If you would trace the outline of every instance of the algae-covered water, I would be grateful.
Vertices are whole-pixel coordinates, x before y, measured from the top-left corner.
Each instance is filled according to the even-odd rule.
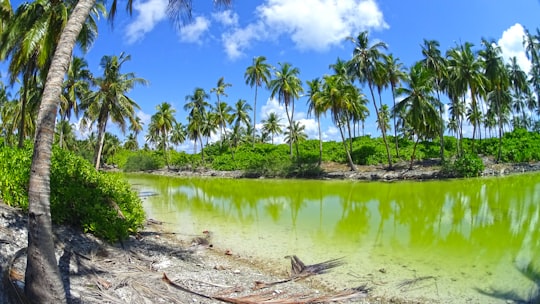
[[[186,235],[200,235],[203,230],[213,231],[215,247],[230,249],[237,254],[265,259],[286,265],[285,255],[296,254],[308,264],[343,256],[348,264],[321,277],[327,282],[338,287],[352,287],[367,283],[376,295],[414,299],[424,298],[436,303],[507,303],[511,300],[527,299],[536,285],[532,279],[537,269],[540,274],[540,263],[535,263],[540,255],[540,174],[526,174],[506,177],[422,182],[379,182],[241,179],[178,178],[152,175],[127,175],[129,182],[142,193],[156,193],[156,196],[145,196],[144,204],[148,217],[166,222],[171,230]]]

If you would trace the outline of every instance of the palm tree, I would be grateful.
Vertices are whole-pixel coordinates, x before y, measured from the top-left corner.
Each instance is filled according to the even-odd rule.
[[[222,143],[224,138],[224,131],[226,126],[230,108],[227,103],[220,101],[220,96],[229,96],[225,93],[225,89],[233,85],[229,83],[225,83],[224,78],[225,77],[221,77],[218,81],[215,88],[212,88],[210,92],[216,94],[217,99],[216,103],[215,108],[213,108],[214,112],[216,115],[216,123],[220,129],[220,136],[221,140],[220,147]]]
[[[293,125],[292,129],[289,127],[287,127],[287,131],[285,131],[285,141],[291,144],[294,143],[296,152],[296,156],[298,160],[299,157],[299,150],[298,143],[307,139],[307,134],[303,131],[305,131],[305,125],[299,123],[301,122],[295,121]]]
[[[280,63],[280,69],[275,71],[275,78],[269,82],[269,86],[271,93],[271,97],[273,98],[277,96],[280,104],[284,104],[289,124],[289,129],[293,129],[294,115],[294,100],[300,97],[300,94],[303,92],[302,83],[298,77],[299,69],[293,67],[288,63]],[[292,142],[289,143],[290,152],[290,156],[292,159]]]
[[[387,81],[390,86],[392,94],[393,103],[393,107],[397,106],[396,105],[396,88],[400,85],[401,81],[405,80],[406,78],[405,68],[401,62],[391,54],[383,56],[384,61],[382,66],[385,73]],[[396,155],[399,159],[399,149],[397,131],[396,117],[397,116],[393,115],[393,124]]]
[[[133,120],[130,121],[129,131],[133,132],[133,133],[136,139],[137,138],[139,134],[143,129],[143,124],[144,124],[139,116],[135,116]]]
[[[434,90],[432,75],[421,62],[417,62],[410,70],[408,82],[408,87],[402,87],[397,90],[398,95],[403,96],[403,100],[396,105],[394,112],[399,112],[404,111],[404,118],[412,129],[413,133],[416,138],[409,168],[412,170],[414,161],[417,144],[421,139],[432,138],[438,135],[438,130],[440,126],[439,115],[436,109],[437,99],[432,95]]]
[[[316,78],[311,81],[306,81],[309,88],[307,93],[308,99],[307,104],[308,102],[308,115],[313,114],[317,120],[319,140],[319,155],[318,166],[320,166],[322,162],[323,145],[322,144],[322,136],[320,118],[321,114],[325,113],[327,110],[319,97],[321,90],[322,83],[320,78]]]
[[[428,40],[424,39],[424,43],[422,47],[422,53],[425,58],[421,61],[428,70],[434,75],[435,89],[439,106],[439,116],[441,124],[439,137],[440,143],[440,153],[441,161],[444,161],[444,130],[445,130],[443,117],[444,111],[444,105],[441,101],[440,94],[443,89],[443,82],[447,77],[447,69],[446,71],[447,64],[446,59],[443,57],[439,48],[440,45],[438,41],[434,40]]]
[[[225,139],[227,123],[228,125],[231,121],[231,117],[232,107],[230,106],[225,102],[218,102],[212,110],[215,115],[215,122],[220,129],[220,136],[221,140],[220,145],[221,146]]]
[[[487,81],[486,85],[485,85],[490,106],[490,110],[496,113],[499,131],[499,145],[497,161],[500,161],[501,155],[502,141],[503,123],[507,114],[509,114],[511,105],[510,80],[508,70],[503,61],[502,56],[502,51],[500,47],[496,46],[495,41],[490,41],[483,39],[482,42],[484,49],[479,52],[479,55],[483,64],[484,71],[484,75]]]
[[[268,133],[271,134],[271,141],[273,145],[274,143],[274,136],[282,133],[282,131],[283,125],[280,124],[281,118],[274,112],[270,112],[272,113],[269,113],[266,119],[262,121],[263,125],[263,131]]]
[[[468,91],[471,99],[471,103],[468,112],[469,121],[473,127],[473,150],[474,148],[474,144],[475,134],[481,123],[481,118],[482,114],[478,104],[478,98],[484,93],[486,80],[485,76],[482,73],[483,69],[482,64],[472,50],[472,44],[467,42],[450,50],[447,55],[448,57],[448,81],[454,84],[450,84],[457,90],[456,94],[460,94],[464,100]]]
[[[203,88],[195,88],[193,95],[188,95],[184,98],[187,102],[184,106],[184,110],[189,111],[188,118],[189,122],[187,127],[188,137],[194,141],[194,153],[196,153],[196,149],[197,141],[200,141],[201,149],[201,158],[204,163],[204,151],[202,138],[203,134],[202,130],[204,125],[204,119],[206,116],[206,108],[210,104],[206,101],[209,97],[209,94],[205,92]]]
[[[40,82],[44,82],[51,62],[52,54],[55,50],[63,25],[66,21],[68,13],[72,8],[73,3],[60,1],[60,2],[35,1],[30,3],[25,3],[19,6],[14,14],[8,21],[0,39],[0,60],[10,58],[9,71],[12,85],[21,74],[23,87],[30,89]],[[97,28],[93,13],[84,24],[82,34],[78,36],[77,41],[84,51],[91,45],[97,33]],[[19,127],[19,146],[22,146],[25,135],[24,119],[21,119]],[[21,95],[22,113],[25,113],[28,99],[28,91],[23,91]],[[96,5],[95,13],[104,7],[101,5]]]
[[[129,133],[123,146],[125,150],[126,149],[131,151],[135,151],[137,150],[139,146],[138,145],[137,136],[133,133]]]
[[[79,112],[78,109],[78,101],[82,100],[88,94],[91,80],[92,80],[93,76],[88,68],[88,64],[84,58],[74,56],[70,65],[64,85],[64,89],[61,98],[59,114],[60,114],[60,121],[70,121],[72,111],[78,119]],[[63,143],[63,133],[59,133],[59,146],[62,147]]]
[[[248,127],[251,123],[249,115],[249,111],[253,110],[252,109],[250,105],[244,100],[243,99],[239,99],[236,103],[231,116],[231,121],[233,121],[235,126],[242,126],[243,123]]]
[[[128,96],[126,94],[138,84],[146,85],[146,80],[139,78],[132,72],[123,74],[121,72],[121,68],[123,64],[131,59],[131,56],[121,52],[120,57],[114,56],[103,56],[101,60],[100,65],[103,70],[103,76],[95,79],[95,83],[98,88],[98,90],[89,94],[87,98],[81,103],[81,109],[85,110],[85,114],[83,118],[83,123],[92,125],[96,121],[98,130],[98,140],[94,154],[94,162],[96,170],[100,168],[103,143],[104,143],[107,124],[109,119],[120,127],[123,133],[127,127],[126,119],[133,121],[135,118],[135,109],[139,109],[137,103]]]
[[[84,29],[85,24],[89,19],[91,12],[97,8],[96,0],[79,0],[71,11],[67,22],[60,27],[61,33],[56,45],[44,86],[38,118],[31,169],[29,185],[29,214],[37,215],[29,219],[28,247],[27,264],[25,278],[25,293],[27,297],[41,303],[66,303],[66,298],[55,257],[50,210],[50,166],[55,120],[62,88],[62,84],[70,62],[77,38]],[[173,7],[179,8],[176,12],[188,12],[182,16],[191,16],[191,1],[176,0],[168,2]],[[110,18],[114,18],[118,1],[114,0],[112,4]],[[231,0],[215,0],[215,4],[229,4]],[[131,12],[133,1],[128,1],[127,9]],[[43,286],[50,286],[45,290]]]
[[[173,128],[176,121],[174,117],[175,111],[169,103],[163,102],[156,107],[156,114],[152,115],[150,124],[149,128],[157,131],[158,137],[162,140],[160,145],[163,150],[163,153],[167,167],[169,167],[169,162],[167,148],[167,143],[169,139],[169,133]]]
[[[326,75],[324,77],[324,81],[318,100],[320,97],[320,102],[330,109],[332,115],[332,119],[334,123],[339,129],[344,149],[346,153],[351,171],[356,171],[356,168],[353,162],[350,149],[347,146],[343,128],[350,118],[351,110],[354,104],[352,101],[358,98],[357,94],[359,94],[356,88],[344,78],[339,75]]]
[[[349,38],[354,44],[353,57],[349,62],[349,73],[361,83],[366,83],[370,91],[374,107],[376,113],[376,117],[379,117],[379,109],[376,102],[374,92],[375,79],[376,63],[381,56],[381,49],[387,49],[387,45],[382,42],[378,42],[372,45],[369,44],[368,33],[369,32],[365,31],[359,34],[356,39],[349,37]],[[392,166],[392,160],[389,147],[386,136],[385,128],[382,126],[378,126],[381,131],[387,154],[389,167],[391,170]]]
[[[187,134],[185,126],[181,123],[176,122],[173,127],[170,138],[172,144],[177,145],[179,145],[186,141]]]
[[[244,76],[246,83],[251,87],[255,86],[255,93],[253,111],[253,144],[255,141],[255,131],[257,104],[257,99],[258,87],[262,87],[262,85],[268,86],[271,76],[271,72],[272,67],[266,62],[266,56],[259,56],[254,58],[251,66],[247,67]]]
[[[517,59],[514,55],[514,57],[510,58],[510,63],[506,67],[508,72],[508,76],[510,81],[511,88],[514,94],[514,102],[513,106],[517,113],[522,115],[522,119],[525,120],[527,119],[526,108],[528,107],[526,104],[526,97],[530,89],[527,82],[527,77],[526,73],[522,70],[517,61]],[[534,104],[532,109],[528,110],[533,110],[537,106]]]

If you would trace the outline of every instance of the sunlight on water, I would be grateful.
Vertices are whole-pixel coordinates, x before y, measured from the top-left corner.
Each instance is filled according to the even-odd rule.
[[[499,178],[419,182],[384,183],[380,182],[222,179],[177,178],[146,175],[127,175],[128,179],[139,192],[159,194],[144,196],[144,202],[148,217],[169,223],[170,229],[185,236],[198,235],[204,230],[214,231],[214,244],[219,248],[228,248],[236,253],[268,259],[286,265],[285,255],[296,254],[308,264],[344,256],[348,264],[323,277],[333,286],[352,287],[366,283],[374,288],[374,294],[392,297],[425,298],[444,303],[504,303],[508,300],[529,297],[535,284],[520,271],[538,259],[540,246],[539,239],[540,174],[531,174]]]

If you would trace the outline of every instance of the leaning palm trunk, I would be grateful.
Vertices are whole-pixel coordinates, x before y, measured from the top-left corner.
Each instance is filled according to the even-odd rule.
[[[357,171],[348,148],[347,145],[344,134],[342,125],[340,123],[338,126],[342,140],[343,146],[345,151],[346,151],[348,163],[351,170],[352,171]]]
[[[95,149],[94,156],[94,160],[95,170],[99,170],[101,162],[101,158],[104,142],[107,119],[105,119],[103,123],[98,123],[98,136],[97,143]]]
[[[58,110],[63,80],[69,66],[76,39],[91,10],[95,4],[95,0],[80,0],[75,7],[60,37],[59,42],[55,51],[45,84],[38,116],[28,195],[29,199],[28,244],[27,264],[25,276],[25,294],[36,303],[66,303],[66,298],[55,255],[50,208],[50,172],[52,147],[54,136],[55,118]]]

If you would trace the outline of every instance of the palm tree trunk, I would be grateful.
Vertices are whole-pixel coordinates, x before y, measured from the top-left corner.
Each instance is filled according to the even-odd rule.
[[[388,143],[387,141],[385,129],[382,121],[379,118],[379,127],[380,127],[387,154],[389,169],[393,169],[392,162]],[[376,112],[376,117],[380,117],[379,114],[379,110],[376,103],[376,99],[375,98],[371,81],[369,81],[368,85],[369,87],[373,102],[374,107]]]
[[[440,125],[440,155],[441,161],[444,161],[444,129],[443,110],[443,105],[440,100],[440,93],[438,89],[437,90],[437,99],[439,103],[439,113]]]
[[[289,123],[289,131],[291,134],[289,135],[292,135],[293,127],[291,119],[291,115],[289,114],[288,107],[287,103],[285,103],[285,107],[286,113]],[[293,155],[292,148],[292,140],[289,140],[290,156],[291,160]]]
[[[256,112],[257,106],[256,108],[257,103],[257,99],[258,87],[256,84],[255,89],[255,94],[253,112],[253,130],[252,143],[252,147],[254,146],[256,134],[256,128],[255,130],[256,120]]]
[[[394,137],[395,143],[396,155],[399,160],[400,155],[399,152],[399,146],[397,134],[397,129],[396,116],[394,112],[393,119]],[[393,104],[394,110],[396,106],[395,91],[395,87],[392,82],[392,90]]]
[[[319,154],[318,167],[320,167],[322,163],[322,156],[323,150],[322,137],[321,130],[320,117],[318,114],[317,117],[318,128],[319,142]]]
[[[354,164],[350,153],[346,143],[344,134],[343,129],[341,125],[338,126],[341,136],[343,145],[346,152],[349,165],[349,166],[351,170],[356,172],[357,170]]]
[[[98,123],[98,137],[96,147],[95,146],[94,160],[95,170],[99,170],[101,162],[101,156],[104,143],[106,126],[107,121],[105,118],[105,122],[101,123]]]
[[[409,170],[412,170],[413,168],[414,161],[415,157],[415,154],[418,142],[419,142],[420,137],[418,135],[414,145],[410,163]]]
[[[54,136],[55,119],[58,109],[64,77],[68,69],[77,37],[82,27],[95,3],[95,0],[80,0],[75,7],[61,35],[47,76],[38,115],[36,134],[30,174],[29,189],[28,250],[25,277],[25,294],[36,303],[66,303],[66,297],[55,255],[50,208],[50,172],[52,147]]]

